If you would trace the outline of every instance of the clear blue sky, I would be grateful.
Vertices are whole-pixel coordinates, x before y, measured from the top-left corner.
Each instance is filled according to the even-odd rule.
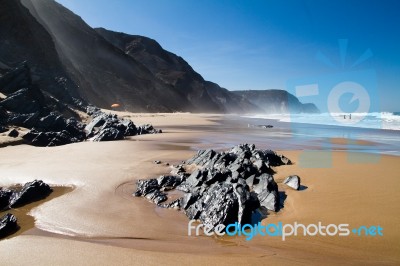
[[[400,1],[381,0],[377,1],[322,1],[292,1],[266,0],[260,1],[186,0],[56,0],[80,16],[92,27],[102,27],[131,34],[142,35],[155,39],[166,49],[182,57],[207,80],[213,81],[230,90],[255,89],[286,89],[288,81],[299,78],[314,77],[324,79],[324,75],[368,69],[376,71],[381,110],[386,111],[400,111]],[[338,39],[348,39],[345,63],[341,64]],[[350,67],[369,48],[373,56],[354,67]],[[330,67],[315,57],[319,51],[330,59],[334,67]]]

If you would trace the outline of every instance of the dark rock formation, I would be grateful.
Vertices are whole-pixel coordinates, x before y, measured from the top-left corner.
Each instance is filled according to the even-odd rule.
[[[23,127],[27,128],[31,128],[35,126],[38,122],[40,118],[40,113],[21,114],[17,113],[10,113],[9,115],[8,122],[6,122],[10,125]]]
[[[13,93],[8,95],[8,97],[0,102],[0,106],[11,112],[23,114],[26,114],[40,112],[42,108],[45,104],[44,103],[44,99],[40,99],[42,95],[40,91],[36,88],[23,88]]]
[[[1,188],[0,191],[0,211],[8,207],[10,199],[13,193],[13,191],[5,188]]]
[[[82,109],[85,104],[83,101],[69,96],[67,91],[62,84],[65,80],[61,77],[55,78],[57,84],[61,84],[62,90],[57,93],[60,98],[55,97],[55,95],[48,92],[49,87],[37,80],[37,77],[31,78],[36,75],[37,66],[28,62],[23,62],[23,63],[12,68],[6,70],[5,74],[0,75],[0,92],[6,95],[6,98],[1,98],[0,106],[4,105],[8,111],[17,114],[37,113],[41,116],[45,116],[52,111],[56,111],[61,113],[65,116],[73,116],[78,117],[78,115],[73,109]]]
[[[126,136],[131,136],[145,134],[161,133],[161,130],[154,129],[152,125],[145,125],[137,127],[131,120],[119,119],[117,115],[107,114],[103,113],[97,108],[92,107],[87,110],[92,116],[92,120],[87,126],[72,117],[66,120],[60,113],[52,112],[45,116],[40,117],[38,113],[28,114],[19,114],[12,118],[15,124],[21,124],[33,128],[22,137],[28,143],[35,146],[56,146],[79,142],[83,141],[90,138],[94,141],[101,141],[122,140]]]
[[[244,144],[233,147],[232,149],[226,152],[217,153],[213,150],[201,150],[192,158],[186,161],[186,164],[194,164],[205,167],[226,168],[232,171],[245,172],[245,175],[250,175],[255,173],[258,171],[268,171],[273,172],[270,166],[288,165],[292,163],[289,159],[270,150],[261,150],[255,149],[255,145]]]
[[[166,194],[160,191],[160,186],[158,183],[157,179],[151,179],[149,180],[138,180],[137,185],[137,189],[135,193],[135,196],[143,196],[155,203],[158,204],[166,200],[167,200],[167,198]]]
[[[33,129],[23,136],[23,139],[32,145],[44,147],[45,146],[56,146],[79,142],[80,142],[86,139],[86,135],[84,131],[85,125],[81,123],[74,118],[66,119],[59,114],[55,113],[51,113],[44,117],[40,118]]]
[[[34,180],[34,181],[26,183],[22,188],[20,191],[14,191],[10,198],[9,203],[9,207],[12,208],[19,207],[26,204],[31,203],[31,202],[43,199],[49,195],[52,191],[52,189],[47,184],[40,180]]]
[[[197,200],[196,203],[189,206],[185,213],[189,214],[188,217],[192,219],[197,219],[201,220],[205,224],[207,224],[215,226],[219,224],[228,224],[236,221],[238,217],[238,200],[236,195],[233,190],[233,184],[226,182],[227,183],[221,182],[222,183],[217,183],[203,193],[202,197]]]
[[[101,130],[93,139],[93,141],[107,141],[120,140],[124,139],[124,132],[119,130],[115,128],[110,127],[112,128],[106,128]]]
[[[0,83],[1,92],[5,94],[13,93],[19,88],[26,88],[30,86],[32,82],[31,77],[30,70],[27,64],[27,62],[23,62],[21,65],[13,69],[8,69],[6,73],[5,74],[1,76]]]
[[[181,208],[189,219],[199,219],[202,223],[214,226],[221,224],[228,224],[236,222],[243,224],[252,222],[252,218],[258,208],[265,208],[272,211],[278,211],[280,207],[280,199],[277,185],[273,178],[271,166],[277,166],[287,164],[291,164],[290,160],[269,150],[257,150],[254,145],[245,144],[236,146],[226,152],[217,152],[213,150],[201,150],[193,157],[185,162],[186,165],[195,164],[198,168],[190,174],[185,173],[183,166],[178,176],[163,176],[157,179],[138,180],[135,196],[144,196],[162,207]],[[177,189],[187,193],[177,201],[166,204],[160,203],[168,200],[168,194],[161,192],[173,189]]]
[[[44,147],[49,146],[47,147],[64,145],[76,142],[79,142],[80,140],[71,135],[68,131],[64,130],[59,132],[51,132],[53,131],[45,132],[39,132],[33,129],[29,132],[23,136],[23,139],[29,142],[31,145],[35,146]]]
[[[4,133],[5,132],[9,130],[5,127],[6,126],[0,125],[0,126],[0,133]]]
[[[133,194],[136,196],[145,196],[150,193],[154,191],[154,190],[158,190],[160,187],[157,181],[157,179],[150,179],[148,180],[138,180],[137,183],[137,188],[135,193]]]
[[[283,182],[283,183],[296,190],[299,190],[301,186],[301,181],[300,177],[296,175],[291,175],[293,176],[288,176]]]
[[[118,139],[122,139],[126,136],[133,136],[138,134],[138,130],[132,121],[124,119],[119,119],[117,115],[108,114],[102,113],[100,114],[96,112],[93,119],[85,128],[87,136],[90,137],[97,135],[95,138],[96,141]]]
[[[18,229],[17,220],[17,219],[13,214],[7,213],[7,214],[3,216],[0,220],[0,238],[6,237],[7,236],[13,233]]]
[[[0,125],[4,125],[8,120],[9,115],[8,114],[7,110],[3,107],[0,106]]]
[[[92,105],[88,105],[86,108],[86,113],[91,116],[93,117],[97,117],[99,115],[103,114],[103,113],[100,108],[97,107]]]
[[[54,98],[45,95],[39,87],[31,83],[32,82],[30,69],[26,63],[21,66],[11,70],[3,76],[0,76],[0,83],[5,86],[0,88],[0,90],[8,94],[6,98],[0,101],[0,124],[19,126],[27,128],[32,130],[23,137],[28,143],[37,146],[54,146],[67,144],[85,140],[85,135],[82,124],[72,117],[66,121],[63,115],[70,115],[78,117],[76,113],[66,105],[56,101]],[[13,136],[18,136],[17,132],[14,130],[9,133]],[[28,86],[21,88],[18,86]]]
[[[43,199],[49,195],[52,191],[49,185],[40,180],[34,180],[34,181],[26,183],[19,189],[14,189],[0,188],[0,211],[12,208],[17,208],[35,201]],[[7,213],[0,221],[0,238],[5,237],[13,233],[18,230],[17,219],[13,214]]]
[[[177,199],[169,203],[160,203],[157,205],[163,208],[170,208],[179,210],[180,208],[180,199]]]
[[[15,129],[12,129],[8,134],[8,136],[15,138],[19,136],[19,132]]]
[[[157,181],[160,188],[165,191],[170,190],[175,188],[182,183],[183,179],[183,177],[181,176],[175,176],[167,175],[163,175],[158,178]]]
[[[269,210],[276,211],[278,211],[280,203],[280,200],[278,191],[278,187],[272,176],[273,175],[263,174],[257,178],[258,180],[258,184],[254,186],[254,192],[257,193],[257,196],[259,200],[261,206],[263,206]]]
[[[48,115],[41,118],[39,120],[35,127],[35,128],[40,130],[43,131],[61,131],[65,129],[67,125],[66,120],[63,116],[57,113],[53,112]]]
[[[6,131],[5,125],[10,125],[19,126],[32,129],[22,137],[28,143],[35,146],[58,146],[83,141],[92,136],[94,141],[101,141],[118,140],[122,139],[126,136],[132,136],[141,134],[160,133],[162,130],[156,130],[150,125],[145,125],[136,127],[132,121],[124,119],[119,119],[116,115],[106,114],[102,112],[97,108],[92,106],[88,107],[88,113],[92,114],[93,120],[88,126],[78,121],[75,117],[65,119],[63,114],[59,112],[50,110],[68,110],[60,107],[49,106],[49,102],[44,95],[41,90],[31,84],[26,88],[19,89],[15,87],[19,84],[25,84],[29,81],[17,82],[8,75],[6,80],[12,80],[12,87],[9,83],[4,82],[4,78],[0,76],[0,81],[11,86],[5,88],[12,93],[8,97],[0,101],[0,131]],[[12,131],[12,135],[17,136],[15,131]],[[24,71],[29,68],[25,66]],[[17,74],[21,71],[15,71]]]
[[[162,130],[158,130],[154,128],[153,127],[151,124],[144,124],[146,125],[142,125],[137,128],[137,133],[138,135],[149,134],[153,134],[162,133]]]
[[[170,176],[160,176],[158,179],[138,180],[137,185],[137,189],[134,195],[137,196],[143,196],[155,203],[159,204],[167,200],[167,194],[161,191],[169,190],[178,186],[182,181],[182,177]],[[175,205],[174,203],[170,206]]]
[[[40,19],[34,17],[30,11],[22,4],[20,0],[5,0],[0,2],[0,29],[2,42],[0,44],[0,59],[2,65],[6,65],[10,68],[0,81],[0,90],[4,89],[3,93],[8,94],[12,93],[19,89],[28,87],[29,84],[34,83],[37,87],[63,103],[74,104],[74,98],[80,98],[77,85],[70,79],[65,67],[62,62],[52,38],[47,29],[40,24]]]
[[[51,1],[47,3],[40,1],[23,1],[23,6],[20,0],[13,1],[8,0],[0,2],[0,31],[4,40],[0,45],[1,70],[0,75],[0,92],[7,96],[0,99],[0,130],[5,131],[7,125],[14,126],[21,126],[32,130],[22,138],[28,143],[37,146],[57,146],[86,140],[87,136],[84,130],[85,126],[77,120],[79,116],[73,109],[82,109],[87,106],[78,93],[79,89],[86,86],[79,87],[70,80],[69,73],[77,74],[72,66],[67,75],[65,68],[71,58],[62,58],[64,50],[62,49],[56,51],[59,39],[53,36],[54,25],[48,26],[44,25],[50,19],[47,14],[40,13],[46,8],[58,12],[65,13],[77,21],[81,20],[57,3]],[[119,119],[115,116],[104,120],[102,126],[96,134],[91,133],[95,141],[117,140],[129,136],[161,132],[150,125],[145,125],[137,128],[132,121]],[[125,61],[119,68],[121,72],[125,71],[130,77],[134,73],[139,75],[140,70],[147,72],[142,66],[120,52],[90,29],[107,53],[115,53]],[[93,115],[104,115],[98,108],[91,106]],[[94,54],[86,53],[86,57],[81,60],[93,66],[97,64],[85,61]],[[103,68],[115,64],[107,59],[108,63],[104,63]],[[124,76],[123,72],[116,74],[114,68],[111,73]],[[103,87],[112,83],[107,82],[97,87]],[[98,50],[95,57],[101,61]],[[130,83],[129,87],[134,87],[139,84]],[[129,63],[139,66],[129,68]],[[80,51],[83,46],[74,46]],[[143,80],[143,77],[137,77],[136,81]],[[107,98],[106,92],[100,98]],[[84,95],[90,95],[89,91],[85,91]],[[98,79],[92,75],[89,79]],[[34,18],[40,14],[44,17]],[[83,24],[79,26],[90,28]],[[92,45],[83,45],[87,48]],[[113,88],[118,82],[112,84]],[[60,20],[57,16],[53,19]],[[78,44],[74,40],[73,45]],[[68,22],[67,28],[71,26]],[[73,40],[68,38],[67,42]],[[78,83],[84,82],[80,79]],[[77,33],[82,33],[79,29]]]
[[[35,180],[31,182],[25,183],[21,189],[14,189],[0,188],[0,211],[7,209],[13,208],[17,208],[35,201],[43,199],[49,195],[53,191],[47,184],[40,180]],[[5,237],[13,233],[18,229],[17,220],[15,216],[9,213],[8,213],[0,219],[0,238]]]
[[[151,134],[160,133],[163,131],[154,129],[153,126],[148,124],[141,126],[136,127],[136,126],[131,120],[123,119],[118,118],[118,116],[114,114],[107,114],[103,112],[96,108],[90,107],[87,111],[93,118],[91,122],[85,127],[86,135],[87,137],[91,137],[94,141],[104,141],[119,140],[124,139],[125,136],[132,136],[146,134]]]

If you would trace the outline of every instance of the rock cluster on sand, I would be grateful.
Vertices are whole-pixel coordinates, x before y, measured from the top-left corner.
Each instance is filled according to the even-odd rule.
[[[119,119],[117,115],[113,114],[107,114],[103,112],[98,108],[94,107],[88,107],[87,113],[92,116],[92,120],[85,128],[87,138],[91,138],[95,141],[103,141],[118,140],[122,139],[126,136],[131,136],[147,134],[151,134],[162,133],[162,131],[153,128],[153,126],[148,124],[137,127],[131,120],[125,119]]]
[[[137,127],[135,125],[131,120],[121,119],[115,114],[107,114],[94,107],[89,107],[88,112],[92,117],[92,121],[87,125],[80,122],[73,118],[67,119],[63,118],[63,116],[56,113],[50,113],[47,117],[42,117],[33,129],[23,136],[23,139],[35,146],[56,146],[79,142],[89,139],[96,141],[104,141],[121,140],[128,136],[147,134],[161,133],[163,131],[154,129],[151,125],[145,125]]]
[[[25,61],[22,65],[8,72],[4,75],[0,77],[0,92],[8,96],[2,100],[0,97],[0,133],[9,130],[8,127],[16,126],[30,129],[30,131],[22,137],[27,143],[36,146],[58,146],[83,141],[90,138],[96,141],[103,141],[118,140],[122,139],[126,136],[130,136],[153,133],[159,133],[162,131],[154,129],[151,125],[135,126],[132,121],[125,119],[121,119],[116,115],[106,114],[96,107],[88,106],[82,102],[78,101],[68,104],[56,100],[51,96],[45,93],[36,85],[32,83],[30,69]],[[76,111],[78,109],[85,111],[85,105],[87,114],[92,115],[92,122],[86,125],[78,121],[79,117]],[[11,137],[17,137],[20,133],[14,129],[9,132]]]
[[[65,125],[65,119],[61,119],[59,115],[52,114],[51,109],[62,111],[69,108],[65,106],[61,108],[62,104],[56,107],[50,108],[51,102],[37,86],[33,85],[30,73],[30,69],[25,61],[23,64],[0,77],[0,92],[6,94],[7,98],[0,100],[0,127],[6,129],[10,126],[15,126],[27,128],[36,128],[27,137],[28,143],[35,139],[35,141],[31,144],[39,146],[46,146],[54,139],[53,143],[58,142],[66,143],[68,132],[61,133],[61,129],[58,135],[45,132],[39,136],[39,131],[53,125],[58,128],[62,127],[62,121]],[[11,136],[15,137],[19,135],[12,130]],[[44,144],[44,138],[51,140]]]
[[[17,208],[35,201],[43,199],[49,195],[52,191],[49,185],[40,180],[34,180],[34,181],[25,183],[20,189],[14,189],[0,188],[0,210],[6,210],[12,208]],[[9,213],[8,213],[0,219],[0,238],[8,235],[12,233],[17,230],[17,220],[15,216]]]
[[[254,215],[257,209],[262,208],[272,211],[277,211],[280,207],[280,199],[277,185],[274,179],[272,166],[277,166],[291,164],[289,159],[270,150],[258,150],[254,145],[242,144],[224,152],[217,152],[211,149],[207,150],[201,150],[192,158],[185,162],[184,166],[195,164],[198,168],[190,174],[186,173],[183,166],[178,167],[177,175],[162,176],[157,179],[138,180],[135,196],[143,196],[162,207],[182,209],[189,219],[197,219],[205,224],[213,226],[220,224],[228,224],[236,222],[243,224],[254,221]],[[185,195],[177,200],[167,203],[163,203],[169,198],[165,192],[174,188],[183,191]]]
[[[68,144],[78,142],[85,140],[84,124],[78,121],[74,118],[65,119],[62,115],[54,112],[39,119],[34,128],[31,129],[28,133],[23,136],[23,139],[28,143],[35,146],[56,146]]]
[[[52,191],[49,185],[45,183],[41,180],[33,180],[35,181],[25,183],[21,189],[14,189],[0,188],[0,210],[19,207],[34,201],[40,200],[48,196]]]
[[[0,239],[9,235],[16,231],[18,229],[17,220],[17,218],[12,214],[8,213],[1,218],[0,219]]]

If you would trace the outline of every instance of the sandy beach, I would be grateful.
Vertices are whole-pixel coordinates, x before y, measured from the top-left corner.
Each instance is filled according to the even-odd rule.
[[[346,237],[301,236],[290,237],[284,241],[279,237],[257,236],[249,242],[243,237],[196,237],[187,235],[188,218],[180,211],[159,208],[145,199],[132,197],[135,187],[135,180],[154,177],[169,173],[172,165],[176,165],[194,155],[199,148],[227,149],[226,140],[237,143],[255,143],[262,148],[275,147],[272,139],[267,138],[254,140],[247,134],[250,130],[238,120],[230,127],[240,126],[233,132],[220,124],[227,118],[222,115],[178,113],[170,114],[135,114],[118,112],[119,116],[130,118],[137,124],[152,123],[154,127],[163,129],[163,134],[136,136],[122,141],[104,142],[85,142],[56,147],[42,148],[25,145],[8,146],[0,148],[0,187],[41,179],[56,188],[49,198],[17,211],[25,214],[17,216],[22,230],[0,242],[0,261],[12,265],[38,264],[43,265],[154,265],[162,263],[168,265],[186,264],[235,265],[269,264],[276,265],[338,265],[398,265],[400,261],[400,217],[398,213],[400,205],[400,166],[400,157],[396,156],[358,153],[341,148],[336,151],[317,151],[321,157],[328,156],[332,159],[330,168],[305,168],[300,159],[305,150],[281,148],[277,152],[291,159],[295,164],[275,168],[276,173],[274,177],[279,186],[279,190],[287,196],[282,209],[277,213],[270,212],[262,224],[300,222],[306,224],[321,222],[325,224],[349,224],[351,228],[362,226],[382,226],[383,236],[360,236],[352,234]],[[292,174],[300,175],[305,189],[299,191],[293,190],[282,184],[284,178]],[[324,140],[337,145],[346,144],[349,140],[341,138]],[[354,145],[379,145],[370,141],[350,141]],[[153,164],[158,159],[162,164]]]

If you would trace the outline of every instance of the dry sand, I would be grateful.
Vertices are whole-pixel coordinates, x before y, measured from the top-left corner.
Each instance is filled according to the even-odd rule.
[[[356,155],[344,151],[332,152],[332,166],[328,168],[303,168],[299,158],[301,151],[280,151],[294,161],[294,165],[277,167],[275,177],[281,191],[286,193],[285,207],[279,213],[270,213],[262,224],[282,222],[287,223],[347,223],[354,227],[362,225],[379,225],[384,228],[384,236],[312,237],[291,237],[284,241],[277,237],[256,237],[250,242],[241,237],[187,237],[187,219],[185,215],[174,210],[159,209],[142,198],[133,198],[134,180],[168,173],[172,169],[164,163],[177,164],[196,153],[192,146],[203,147],[204,128],[213,127],[222,116],[215,115],[171,114],[138,114],[118,113],[132,119],[136,124],[151,123],[156,127],[164,129],[164,134],[139,136],[123,141],[97,143],[87,142],[57,147],[41,148],[23,145],[0,148],[0,186],[26,182],[38,178],[53,185],[74,186],[72,191],[65,191],[28,210],[35,219],[35,228],[23,232],[17,236],[0,241],[0,261],[12,265],[36,264],[45,265],[98,264],[102,265],[163,264],[280,264],[350,264],[395,265],[400,263],[400,217],[398,213],[400,205],[400,181],[400,157],[382,156],[377,163],[348,163],[348,157]],[[307,188],[301,191],[294,191],[280,184],[288,174],[298,174]],[[223,132],[213,132],[211,141],[224,137]],[[161,160],[163,164],[155,165],[153,160]],[[23,221],[30,216],[17,217]]]

